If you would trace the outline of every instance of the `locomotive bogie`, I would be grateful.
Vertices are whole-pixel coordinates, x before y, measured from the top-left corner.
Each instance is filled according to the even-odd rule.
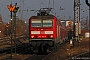
[[[54,39],[31,39],[31,45],[34,46],[39,46],[40,44],[45,45],[47,44],[49,46],[54,46]]]

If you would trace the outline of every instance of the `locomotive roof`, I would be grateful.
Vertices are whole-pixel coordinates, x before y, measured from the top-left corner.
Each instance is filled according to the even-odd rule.
[[[50,15],[48,16],[32,16],[31,18],[37,19],[41,19],[41,18],[45,19],[49,19],[54,17],[56,16]]]

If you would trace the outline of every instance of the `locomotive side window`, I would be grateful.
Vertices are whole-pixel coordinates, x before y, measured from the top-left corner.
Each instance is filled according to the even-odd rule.
[[[53,23],[53,20],[43,20],[43,27],[52,27]]]
[[[31,23],[32,27],[41,27],[41,20],[37,20],[33,19],[35,20],[31,20]]]

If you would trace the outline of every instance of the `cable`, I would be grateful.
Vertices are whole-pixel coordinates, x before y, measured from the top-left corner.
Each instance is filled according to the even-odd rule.
[[[48,7],[49,9],[50,1],[50,0],[49,0]]]
[[[54,8],[54,0],[53,1],[53,10]]]
[[[42,3],[44,2],[42,2],[38,0],[38,1],[41,5],[46,6]]]

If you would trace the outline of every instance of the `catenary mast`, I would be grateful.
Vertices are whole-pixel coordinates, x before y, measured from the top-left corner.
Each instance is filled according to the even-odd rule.
[[[81,24],[80,21],[81,23],[80,18],[80,0],[74,0],[74,26],[75,36],[79,36],[81,33]]]
[[[74,36],[76,39],[76,41],[77,39],[79,43],[78,46],[80,46],[80,42],[79,38],[80,40],[81,30],[81,26],[80,13],[80,0],[74,0]]]

